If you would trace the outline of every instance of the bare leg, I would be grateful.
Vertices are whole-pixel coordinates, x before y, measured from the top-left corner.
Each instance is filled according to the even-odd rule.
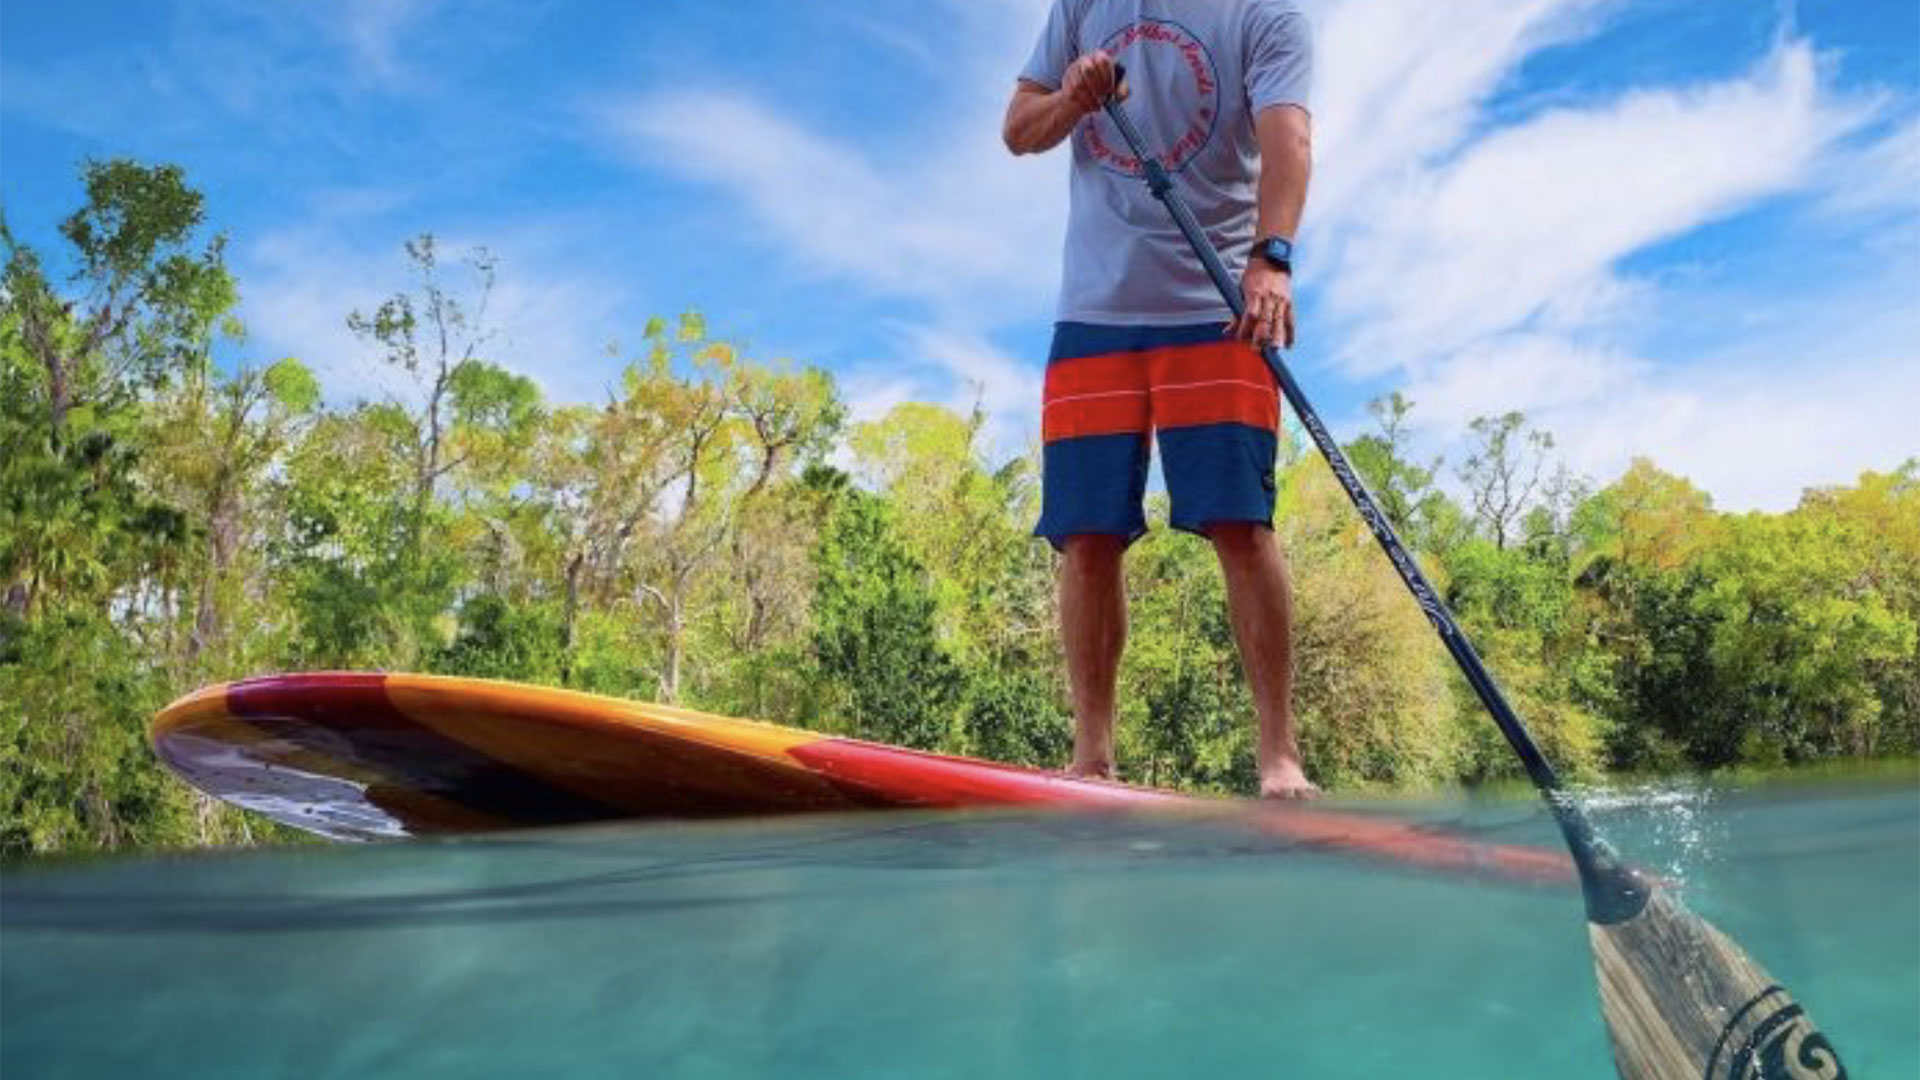
[[[1111,778],[1114,771],[1113,735],[1117,673],[1126,633],[1126,606],[1122,566],[1124,538],[1112,535],[1086,534],[1067,537],[1059,577],[1060,621],[1075,714],[1075,747],[1069,771],[1072,775]]]
[[[1230,618],[1259,719],[1257,762],[1263,798],[1309,798],[1320,791],[1304,774],[1292,709],[1291,596],[1288,566],[1272,529],[1254,523],[1220,523],[1207,529],[1224,572]]]

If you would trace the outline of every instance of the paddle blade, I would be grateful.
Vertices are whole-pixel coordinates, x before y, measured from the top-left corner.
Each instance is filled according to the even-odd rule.
[[[1848,1076],[1831,1043],[1787,992],[1755,965],[1731,940],[1658,889],[1636,916],[1616,924],[1589,923],[1603,1007],[1620,1076],[1627,1080],[1841,1080]]]

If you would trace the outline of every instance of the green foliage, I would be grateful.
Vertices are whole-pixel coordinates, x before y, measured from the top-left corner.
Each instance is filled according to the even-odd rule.
[[[430,670],[444,674],[548,683],[560,681],[564,645],[558,612],[546,604],[517,604],[497,595],[487,594],[470,598],[460,607],[458,632],[451,643],[433,652],[427,663]]]
[[[1161,786],[1188,785],[1208,790],[1245,790],[1256,781],[1253,757],[1253,708],[1242,680],[1225,606],[1221,575],[1209,543],[1165,528],[1154,530],[1135,544],[1128,557],[1129,643],[1122,670],[1115,754],[1123,776]],[[1165,499],[1154,499],[1153,517],[1165,520]]]
[[[1437,457],[1424,464],[1409,459],[1409,419],[1414,404],[1398,392],[1369,401],[1368,408],[1379,430],[1364,435],[1342,448],[1402,540],[1418,550],[1443,550],[1459,523],[1459,512],[1433,484],[1442,461]]]
[[[813,637],[818,677],[829,686],[846,734],[925,749],[937,748],[951,737],[949,711],[961,688],[958,669],[936,637],[936,601],[928,574],[899,541],[887,506],[874,496],[850,488],[839,496],[817,550]]]
[[[1521,524],[1537,504],[1553,440],[1550,434],[1529,426],[1523,413],[1515,411],[1496,417],[1478,417],[1469,424],[1474,443],[1457,473],[1468,488],[1468,500],[1472,513],[1496,547],[1504,549],[1518,538]]]
[[[956,750],[993,760],[1040,767],[1056,767],[1069,756],[1073,742],[1070,717],[1060,708],[1060,690],[1043,665],[1030,660],[968,670],[960,706],[964,741]]]
[[[1434,785],[1454,778],[1461,749],[1446,686],[1451,665],[1422,613],[1351,508],[1329,470],[1318,460],[1305,460],[1285,473],[1279,504],[1279,529],[1291,564],[1294,587],[1295,706],[1307,768],[1316,781],[1333,786]]]
[[[206,205],[178,168],[114,161],[85,165],[83,204],[59,229],[66,246],[53,259],[0,234],[0,852],[246,842],[285,834],[194,794],[158,767],[144,737],[151,712],[194,686],[272,669],[409,668],[557,684],[1047,767],[1064,762],[1071,744],[1051,551],[1028,535],[1039,501],[1033,457],[996,460],[981,444],[988,417],[913,403],[854,427],[829,375],[716,338],[700,312],[649,321],[613,395],[592,405],[550,406],[532,381],[493,362],[488,314],[498,263],[482,248],[448,261],[430,234],[404,246],[412,281],[369,312],[346,313],[371,368],[403,383],[391,400],[334,404],[300,361],[213,363],[216,343],[242,341],[221,238],[205,236]],[[1409,401],[1395,393],[1372,403],[1377,424],[1349,452],[1552,760],[1563,770],[1717,768],[1920,752],[1920,463],[1814,492],[1788,514],[1721,515],[1693,485],[1642,460],[1598,492],[1551,459],[1552,438],[1516,413],[1474,422],[1459,505],[1435,483],[1442,462],[1412,457]],[[1282,470],[1278,527],[1294,573],[1295,706],[1310,775],[1333,788],[1406,787],[1510,776],[1515,760],[1321,462],[1294,454]],[[1126,562],[1132,621],[1119,698],[1118,763],[1129,778],[1175,787],[1246,794],[1254,786],[1254,721],[1210,545],[1161,528],[1139,541]]]
[[[1865,756],[1875,751],[1882,706],[1875,677],[1913,654],[1915,621],[1890,609],[1885,599],[1867,583],[1869,539],[1833,515],[1804,508],[1780,517],[1749,515],[1731,520],[1725,542],[1705,553],[1700,563],[1704,586],[1691,598],[1694,612],[1712,626],[1706,657],[1714,681],[1709,720],[1719,731],[1740,733],[1740,755],[1802,761],[1831,756]],[[1723,742],[1714,748],[1716,758],[1727,749]]]

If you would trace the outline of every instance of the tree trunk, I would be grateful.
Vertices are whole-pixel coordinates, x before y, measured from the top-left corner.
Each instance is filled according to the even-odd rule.
[[[209,549],[210,565],[199,587],[194,628],[188,644],[188,660],[193,660],[216,645],[223,635],[224,628],[218,606],[218,589],[230,568],[239,545],[241,510],[238,499],[231,494],[224,484],[216,495],[209,523]]]
[[[584,547],[568,561],[565,573],[565,594],[561,640],[562,650],[560,671],[561,685],[571,686],[575,644],[575,628],[579,604],[580,580],[586,557]]]

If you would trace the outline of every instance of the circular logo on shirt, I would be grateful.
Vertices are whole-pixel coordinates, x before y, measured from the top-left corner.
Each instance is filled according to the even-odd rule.
[[[1146,145],[1142,148],[1171,172],[1182,171],[1210,141],[1218,119],[1219,81],[1213,59],[1205,44],[1187,29],[1171,21],[1143,18],[1114,32],[1099,46],[1125,67],[1132,93],[1125,104]],[[1099,167],[1123,176],[1141,176],[1141,165],[1104,111],[1092,114],[1082,130],[1088,152]]]

